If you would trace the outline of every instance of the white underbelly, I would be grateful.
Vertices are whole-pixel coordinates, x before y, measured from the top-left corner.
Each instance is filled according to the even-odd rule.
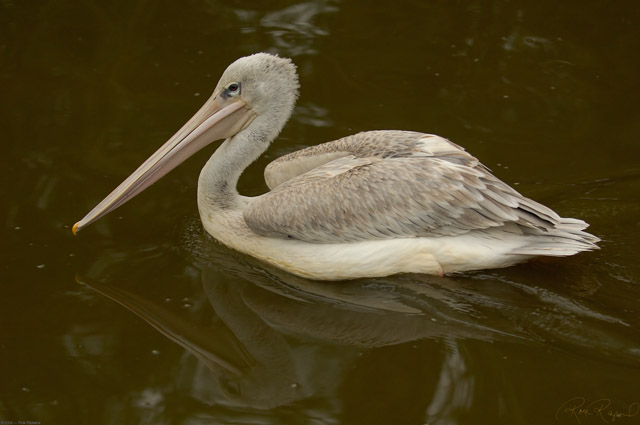
[[[511,247],[503,241],[499,246],[495,246],[496,239],[482,234],[467,234],[453,237],[389,239],[337,244],[320,244],[294,240],[267,238],[255,234],[245,225],[240,211],[231,211],[213,216],[201,215],[205,230],[218,240],[229,247],[262,260],[296,275],[311,279],[326,280],[338,280],[368,277],[381,277],[399,273],[421,273],[439,275],[456,272],[488,268],[505,267],[526,260],[529,256],[507,254]]]

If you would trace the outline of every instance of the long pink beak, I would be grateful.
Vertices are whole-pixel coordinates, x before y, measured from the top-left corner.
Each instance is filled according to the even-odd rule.
[[[221,96],[212,96],[192,118],[174,135],[141,165],[115,189],[97,205],[81,220],[74,224],[72,230],[75,235],[80,230],[123,204],[150,186],[185,160],[207,145],[216,140],[225,139],[232,136],[243,129],[255,118],[255,114],[241,98],[225,99]]]

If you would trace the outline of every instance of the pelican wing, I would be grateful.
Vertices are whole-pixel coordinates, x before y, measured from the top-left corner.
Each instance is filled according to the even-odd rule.
[[[500,227],[513,222],[526,231],[545,233],[564,220],[548,208],[523,196],[491,174],[478,160],[456,145],[441,137],[410,132],[380,131],[363,133],[300,151],[275,161],[273,168],[296,170],[278,181],[274,190],[258,198],[244,210],[244,220],[254,232],[267,237],[288,238],[320,243],[337,243],[390,238],[448,236],[463,234],[473,230]],[[300,167],[300,163],[313,164],[315,158],[321,165],[301,173],[307,166]],[[575,227],[586,227],[583,222],[575,220]],[[317,160],[320,156],[329,160]]]

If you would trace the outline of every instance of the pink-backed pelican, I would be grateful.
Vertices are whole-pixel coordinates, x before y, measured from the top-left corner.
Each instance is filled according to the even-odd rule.
[[[288,59],[264,53],[258,53],[235,61],[226,69],[212,95],[198,112],[172,137],[111,193],[72,228],[74,233],[131,199],[197,151],[214,141],[224,139],[200,173],[198,184],[198,208],[203,225],[207,232],[225,245],[303,277],[326,280],[378,277],[401,273],[441,274],[509,266],[537,256],[567,256],[597,248],[598,238],[584,231],[588,225],[583,220],[561,217],[550,209],[524,196],[497,178],[474,157],[459,146],[439,136],[407,131],[368,131],[294,152],[270,162],[263,173],[270,191],[257,197],[244,197],[236,189],[240,174],[269,147],[290,117],[297,99],[299,84],[295,65]]]

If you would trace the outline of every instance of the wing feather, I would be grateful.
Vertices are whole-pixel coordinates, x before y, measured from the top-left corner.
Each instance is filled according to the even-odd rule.
[[[463,234],[473,230],[501,227],[511,223],[523,228],[523,232],[550,232],[562,219],[550,209],[523,196],[491,174],[480,162],[457,145],[437,136],[408,132],[383,131],[362,133],[294,153],[275,161],[274,169],[286,170],[288,164],[314,164],[320,161],[303,157],[321,156],[330,160],[291,178],[292,172],[270,192],[258,198],[244,210],[244,220],[254,232],[267,237],[289,238],[318,243],[339,243],[388,238],[449,236]],[[578,230],[576,222],[568,221],[564,225]]]

